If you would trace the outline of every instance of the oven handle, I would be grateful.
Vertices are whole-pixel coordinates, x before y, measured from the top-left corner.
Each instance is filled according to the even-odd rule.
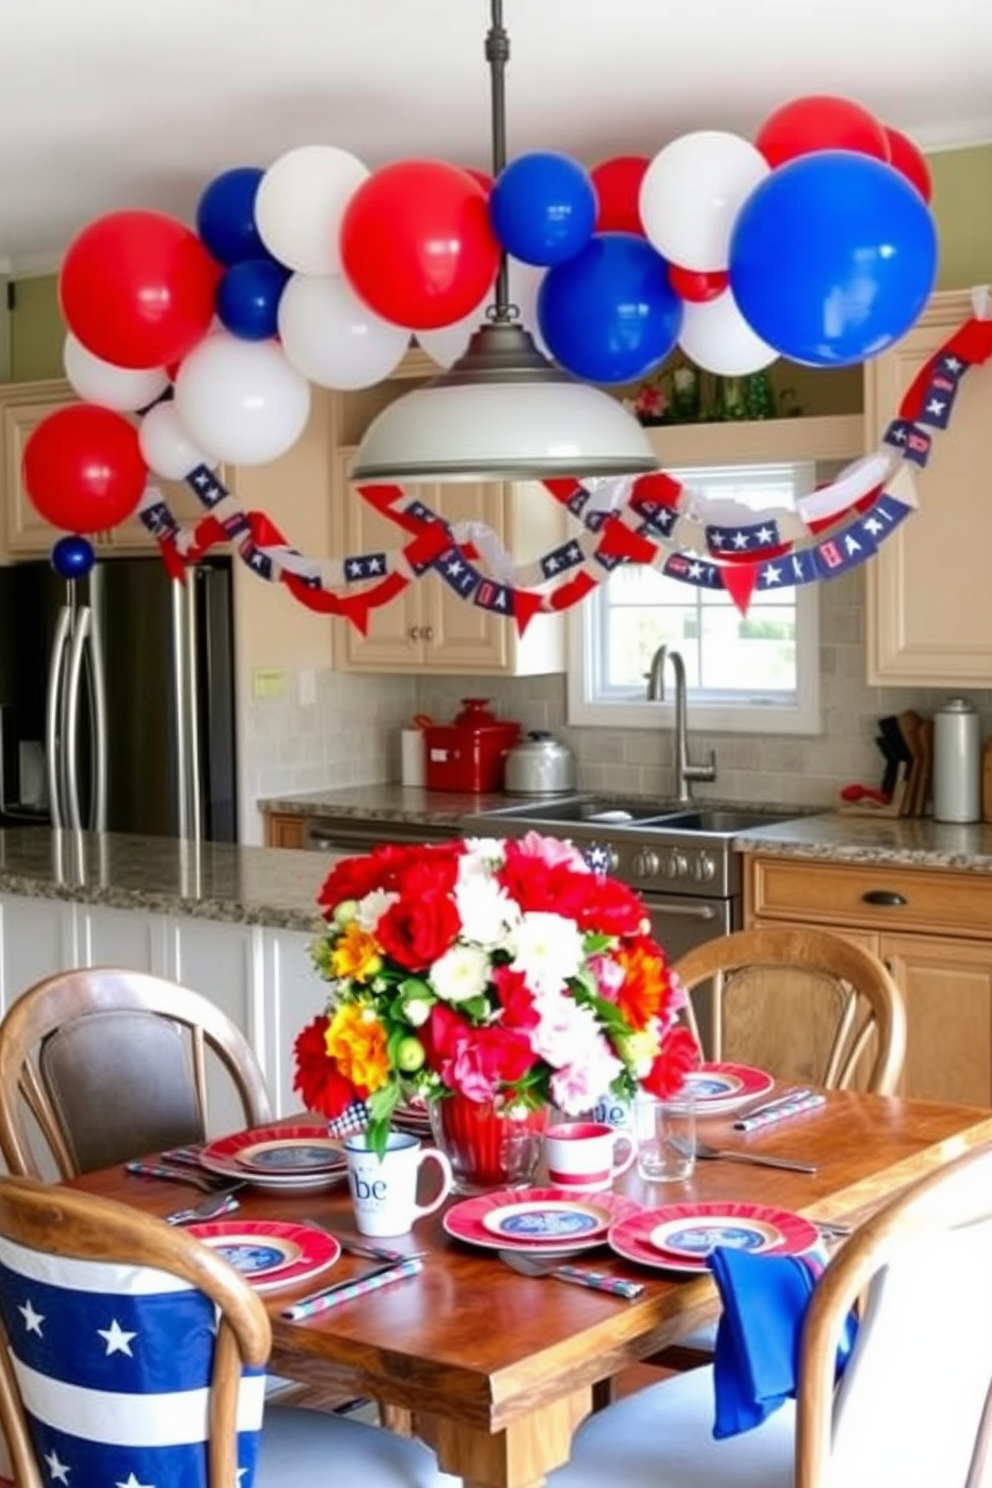
[[[680,901],[664,901],[642,896],[644,904],[650,913],[703,921],[710,921],[718,917],[719,909],[710,903],[700,903]]]

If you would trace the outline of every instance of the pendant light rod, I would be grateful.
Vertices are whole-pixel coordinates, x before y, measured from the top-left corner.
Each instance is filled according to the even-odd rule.
[[[490,71],[491,95],[491,141],[493,178],[497,180],[507,162],[505,73],[510,54],[509,35],[503,24],[502,0],[491,0],[491,25],[486,37],[485,54]],[[498,271],[495,284],[495,303],[486,310],[487,319],[496,324],[508,324],[517,318],[516,307],[510,307],[509,300],[508,262],[506,250],[501,247]]]

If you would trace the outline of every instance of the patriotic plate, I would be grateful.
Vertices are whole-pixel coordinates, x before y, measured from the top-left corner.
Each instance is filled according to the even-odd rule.
[[[770,1091],[776,1083],[771,1075],[759,1069],[730,1063],[706,1062],[686,1078],[695,1094],[697,1114],[703,1117],[731,1112]]]
[[[819,1237],[816,1225],[793,1212],[747,1203],[714,1202],[675,1204],[641,1212],[613,1225],[608,1232],[608,1244],[618,1255],[647,1266],[671,1271],[704,1272],[708,1255],[716,1245],[780,1254],[799,1254],[816,1246]]]
[[[609,1225],[642,1211],[636,1202],[618,1194],[606,1192],[585,1203],[560,1188],[532,1188],[527,1190],[503,1189],[466,1199],[454,1205],[444,1214],[443,1225],[449,1235],[468,1244],[495,1249],[510,1249],[547,1255],[592,1249],[605,1242]],[[553,1224],[561,1224],[567,1211],[591,1216],[581,1223],[588,1225],[594,1212],[607,1216],[603,1226],[596,1217],[596,1228],[580,1233],[571,1232],[557,1236],[547,1233]],[[543,1213],[545,1236],[521,1233],[520,1228],[525,1219],[525,1211],[530,1217],[527,1222],[537,1227],[543,1223],[537,1216]]]
[[[343,1180],[347,1172],[345,1155],[327,1135],[325,1126],[274,1126],[257,1128],[229,1135],[207,1144],[200,1154],[200,1164],[209,1171],[260,1187],[274,1189],[315,1190],[324,1188]]]
[[[482,1222],[486,1229],[504,1241],[567,1243],[604,1235],[614,1218],[609,1205],[577,1201],[532,1200],[512,1203],[484,1212]]]
[[[261,1220],[256,1221],[236,1219],[189,1225],[187,1231],[225,1257],[256,1290],[262,1291],[301,1282],[333,1264],[341,1255],[341,1247],[333,1236],[315,1227],[285,1222]]]

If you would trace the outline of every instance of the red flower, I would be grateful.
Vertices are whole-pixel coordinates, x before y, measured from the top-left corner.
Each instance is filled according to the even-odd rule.
[[[521,1079],[533,1066],[535,1057],[526,1035],[498,1024],[477,1028],[443,1004],[433,1006],[430,1019],[421,1036],[427,1050],[429,1064],[437,1069],[445,1085],[471,1099],[482,1100],[493,1098],[502,1084],[511,1084]]]
[[[535,1006],[534,995],[527,985],[524,975],[506,966],[493,968],[492,979],[502,1011],[501,1026],[526,1031],[534,1029],[540,1023],[540,1016]]]
[[[641,1082],[644,1089],[650,1094],[661,1099],[667,1099],[677,1094],[687,1075],[698,1067],[700,1062],[700,1049],[690,1030],[682,1023],[671,1029],[663,1041],[662,1047],[647,1076]]]
[[[320,1113],[330,1119],[340,1115],[356,1098],[357,1092],[350,1082],[339,1073],[336,1065],[327,1055],[326,1034],[331,1019],[321,1014],[302,1030],[295,1041],[294,1050],[296,1066],[293,1088],[301,1094],[306,1110]]]
[[[454,944],[461,928],[459,915],[452,896],[447,888],[437,889],[434,878],[428,870],[421,874],[409,874],[405,883],[403,897],[389,908],[379,921],[375,934],[385,954],[406,969],[416,972],[424,971]],[[419,884],[413,883],[416,876],[423,881]]]
[[[580,930],[620,936],[638,935],[641,931],[646,918],[646,912],[643,902],[633,890],[619,881],[596,874],[584,875],[572,875],[572,882],[563,886],[558,909],[563,916],[574,919]]]
[[[367,855],[342,859],[331,869],[318,895],[318,905],[327,913],[344,901],[363,898],[375,889],[398,891],[412,871],[429,865],[436,883],[444,882],[449,888],[454,886],[457,872],[458,843],[401,847],[386,845],[375,849]]]

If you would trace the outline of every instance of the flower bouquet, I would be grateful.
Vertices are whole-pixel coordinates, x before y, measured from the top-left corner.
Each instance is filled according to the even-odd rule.
[[[330,871],[318,898],[327,927],[312,949],[317,970],[331,984],[326,1007],[295,1040],[295,1086],[308,1108],[336,1121],[359,1109],[371,1144],[381,1154],[396,1105],[415,1096],[429,1102],[455,1097],[525,1112],[554,1106],[576,1116],[607,1095],[629,1099],[641,1089],[663,1098],[677,1090],[700,1056],[694,1038],[678,1016],[686,997],[661,948],[650,936],[648,912],[636,894],[620,882],[592,871],[572,844],[531,833],[517,840],[467,839],[448,843],[376,849],[368,855],[340,860]]]

